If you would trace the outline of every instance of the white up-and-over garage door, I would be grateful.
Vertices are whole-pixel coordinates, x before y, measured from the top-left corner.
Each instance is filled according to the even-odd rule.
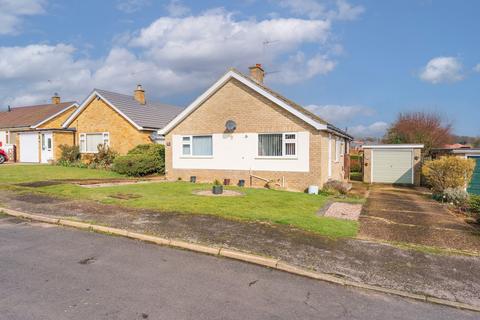
[[[19,133],[19,141],[20,151],[19,157],[20,162],[28,162],[37,163],[40,161],[39,156],[39,135],[36,131],[32,133]]]
[[[371,166],[372,173],[372,182],[379,183],[413,184],[414,167],[413,150],[411,149],[372,149],[372,168]]]

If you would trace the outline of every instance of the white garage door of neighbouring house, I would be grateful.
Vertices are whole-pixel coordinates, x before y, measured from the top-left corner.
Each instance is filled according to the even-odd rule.
[[[19,133],[20,162],[30,162],[34,163],[40,161],[39,156],[39,136],[37,132],[33,133]]]
[[[413,182],[413,150],[409,149],[380,149],[376,150],[372,150],[372,182],[381,183],[412,184]]]

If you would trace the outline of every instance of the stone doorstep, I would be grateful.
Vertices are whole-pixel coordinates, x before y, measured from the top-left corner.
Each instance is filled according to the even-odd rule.
[[[309,270],[286,263],[279,260],[260,256],[235,250],[222,248],[216,248],[187,242],[174,240],[169,240],[157,237],[132,232],[122,229],[101,226],[80,222],[68,220],[51,218],[39,215],[25,213],[5,208],[0,208],[0,212],[4,212],[12,216],[38,221],[84,229],[90,229],[95,231],[104,232],[136,239],[185,249],[206,254],[222,256],[250,263],[268,267],[293,274],[327,282],[374,291],[437,304],[451,307],[480,312],[480,306],[476,306],[448,300],[432,297],[426,295],[410,293],[405,291],[385,288],[342,279],[331,275]]]

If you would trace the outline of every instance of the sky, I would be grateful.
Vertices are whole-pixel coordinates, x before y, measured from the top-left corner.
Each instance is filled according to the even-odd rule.
[[[437,113],[453,126],[455,134],[480,136],[480,44],[478,40],[480,0],[392,0],[388,1],[350,0],[239,0],[235,1],[153,0],[0,0],[0,109],[48,102],[55,91],[65,100],[76,100],[81,102],[95,87],[131,95],[137,83],[142,84],[148,99],[185,107],[232,67],[247,73],[250,66],[260,62],[267,72],[265,84],[357,137],[368,136],[381,137],[400,112],[422,111]]]

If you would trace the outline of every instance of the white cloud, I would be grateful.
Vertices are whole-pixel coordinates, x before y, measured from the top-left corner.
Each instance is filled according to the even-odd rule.
[[[13,35],[17,34],[21,31],[21,27],[23,22],[23,18],[27,16],[37,15],[45,13],[46,0],[0,0],[0,35]]]
[[[443,83],[449,83],[459,81],[463,79],[463,66],[457,58],[453,57],[437,57],[430,60],[427,64],[422,70],[420,74],[420,78],[424,81],[429,82],[434,84]]]
[[[480,72],[480,63],[476,65],[473,70],[476,72]]]
[[[348,128],[348,133],[358,138],[361,137],[381,137],[385,134],[387,129],[389,125],[385,122],[379,121],[374,123],[367,126],[363,125],[359,125]]]
[[[280,71],[267,76],[266,82],[294,83],[331,72],[338,63],[328,53],[332,41],[331,26],[332,22],[320,19],[276,18],[262,20],[240,19],[222,9],[208,11],[195,16],[177,17],[161,17],[148,26],[132,34],[123,35],[105,57],[94,60],[82,56],[73,46],[67,44],[45,45],[36,44],[20,47],[0,47],[0,105],[20,105],[46,101],[57,90],[63,98],[82,99],[92,88],[97,87],[128,93],[132,91],[137,83],[142,83],[151,99],[158,99],[171,94],[186,93],[205,87],[232,66],[243,70],[255,63],[263,63],[267,71]],[[268,39],[277,40],[265,50],[263,43]],[[310,46],[308,53],[301,50],[306,45]]]
[[[344,123],[355,118],[359,116],[371,116],[375,113],[373,109],[369,107],[361,106],[334,105],[333,105],[310,105],[305,108],[318,115],[322,118],[330,122],[334,123]]]
[[[322,47],[330,38],[330,23],[322,20],[286,19],[281,18],[258,21],[254,20],[236,20],[233,15],[222,10],[214,10],[200,15],[182,18],[162,17],[140,31],[136,37],[132,38],[131,45],[143,49],[145,57],[159,64],[173,68],[180,72],[201,71],[210,76],[222,73],[227,68],[232,66],[242,68],[257,62],[263,63],[267,66],[274,64],[285,55],[291,55],[290,59],[292,64],[284,64],[272,79],[285,82],[294,82],[308,79],[318,74],[325,74],[332,70],[335,65],[322,51]],[[308,56],[300,51],[301,45],[308,44],[317,45],[319,53]],[[271,48],[265,49],[263,43],[271,38],[275,40]],[[282,73],[289,75],[284,77]]]
[[[294,14],[308,17],[313,19],[318,18],[333,20],[355,20],[365,11],[364,7],[357,5],[352,5],[345,0],[328,1],[308,0],[281,0],[278,4],[282,7],[287,8]]]
[[[129,14],[139,11],[145,7],[146,6],[150,5],[150,0],[119,0],[116,7],[119,10]]]
[[[337,14],[333,17],[339,20],[354,20],[358,18],[359,16],[365,12],[365,8],[359,5],[355,6],[356,5],[352,5],[345,0],[338,0],[337,3],[338,9]]]
[[[72,57],[76,49],[69,45],[59,44],[54,46],[44,45],[31,45],[23,47],[0,47],[0,96],[4,97],[3,104],[10,104],[14,105],[29,104],[44,101],[45,97],[49,97],[54,91],[58,91],[70,96],[75,95],[82,90],[86,90],[90,84],[91,76],[90,70],[92,63],[86,60],[76,60]]]
[[[190,8],[186,6],[179,0],[171,0],[166,6],[168,12],[170,16],[177,17],[185,16],[186,15],[190,14]]]

